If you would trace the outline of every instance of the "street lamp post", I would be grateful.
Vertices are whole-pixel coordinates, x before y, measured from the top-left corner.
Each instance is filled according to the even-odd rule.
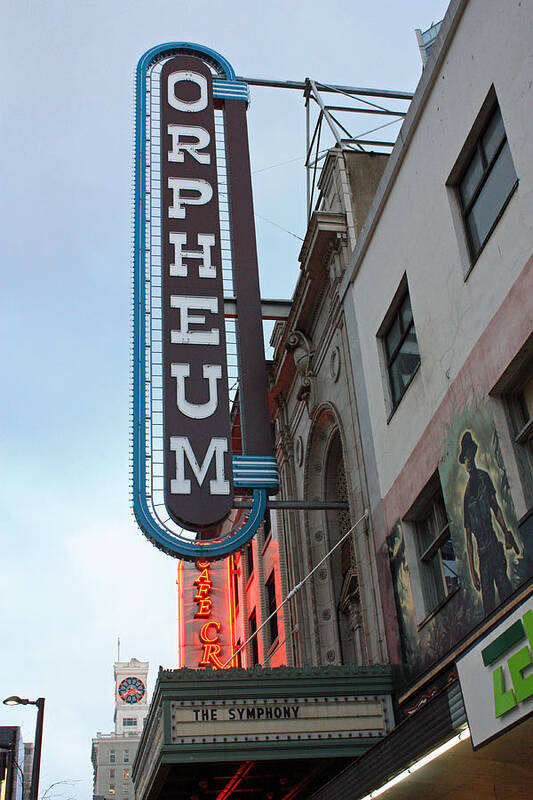
[[[2,701],[7,705],[33,705],[37,706],[37,715],[35,735],[33,761],[30,795],[29,800],[38,800],[38,795],[42,740],[45,698],[41,697],[34,701],[16,696],[11,696]]]

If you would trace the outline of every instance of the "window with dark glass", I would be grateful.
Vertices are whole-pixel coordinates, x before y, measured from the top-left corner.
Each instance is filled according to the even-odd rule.
[[[265,542],[267,541],[269,536],[270,536],[272,531],[270,511],[266,510],[263,524],[264,538]]]
[[[273,615],[269,621],[268,625],[269,625],[270,641],[271,645],[278,637],[278,627],[277,614],[274,613],[277,607],[276,601],[275,580],[274,570],[272,571],[266,583],[267,609],[267,616]]]
[[[253,666],[259,663],[258,647],[257,626],[256,614],[254,609],[249,618],[249,636],[252,637],[250,643],[251,656],[252,666]]]
[[[528,508],[533,508],[533,365],[525,366],[528,371],[525,381],[512,387],[513,391],[506,396],[506,405],[511,424],[511,430],[518,467],[526,501]]]
[[[424,512],[416,522],[417,547],[421,564],[421,572],[422,588],[427,614],[431,613],[452,593],[459,587],[459,581],[454,549],[450,533],[449,525],[441,489],[439,488],[426,508]]]
[[[500,110],[496,107],[476,142],[468,162],[457,184],[457,188],[472,259],[476,258],[488,238],[505,207],[517,183],[517,178]]]
[[[405,391],[420,362],[420,358],[414,323],[409,296],[407,293],[395,313],[384,337],[384,342],[387,368],[389,379],[393,408],[395,408]]]
[[[246,548],[246,553],[247,575],[247,579],[252,575],[254,567],[253,554],[253,547],[251,543],[249,543]]]
[[[235,604],[235,608],[238,609],[239,603],[239,588],[238,573],[238,569],[234,560],[233,565],[232,577],[233,587],[233,591]]]

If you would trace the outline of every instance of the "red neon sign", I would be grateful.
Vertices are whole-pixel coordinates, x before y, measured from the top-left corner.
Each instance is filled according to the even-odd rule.
[[[219,638],[218,633],[221,627],[221,623],[217,621],[213,620],[204,624],[200,631],[200,639],[204,644],[208,644],[218,642]],[[209,638],[208,631],[210,627],[215,627],[216,631],[214,638]]]
[[[201,627],[199,634],[202,650],[199,666],[205,666],[209,664],[216,669],[224,668],[224,662],[219,658],[222,649],[219,639],[221,624],[218,620],[211,619]],[[212,582],[209,572],[210,562],[196,562],[196,566],[201,572],[192,583],[197,587],[197,592],[194,598],[197,604],[196,618],[201,617],[210,618],[212,609]]]
[[[227,668],[238,665],[239,659],[234,655],[236,647],[236,612],[238,604],[234,574],[238,567],[235,558],[231,557],[221,561],[179,562],[177,583],[178,589],[178,666],[205,669],[208,664],[214,669],[221,669],[231,657]]]

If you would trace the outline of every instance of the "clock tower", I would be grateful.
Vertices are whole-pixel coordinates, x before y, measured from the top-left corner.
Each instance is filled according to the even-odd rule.
[[[115,709],[114,713],[115,731],[116,735],[125,736],[135,734],[141,736],[144,720],[148,713],[147,681],[149,666],[149,662],[143,662],[133,658],[129,662],[121,661],[114,663],[115,691]]]
[[[91,758],[94,770],[93,797],[97,797],[101,800],[135,800],[135,792],[131,775],[131,770],[149,707],[147,693],[147,682],[149,663],[133,658],[129,661],[118,661],[114,663],[115,693],[114,718],[115,730],[111,733],[98,732],[92,743]]]

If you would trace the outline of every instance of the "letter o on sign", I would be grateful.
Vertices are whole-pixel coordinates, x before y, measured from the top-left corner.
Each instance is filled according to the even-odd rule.
[[[198,112],[204,110],[208,105],[207,80],[203,75],[187,70],[180,70],[169,74],[168,79],[168,102],[170,106],[177,110],[187,112]],[[176,96],[176,85],[182,82],[191,82],[196,84],[200,90],[200,97],[196,100],[188,101],[181,99]]]

